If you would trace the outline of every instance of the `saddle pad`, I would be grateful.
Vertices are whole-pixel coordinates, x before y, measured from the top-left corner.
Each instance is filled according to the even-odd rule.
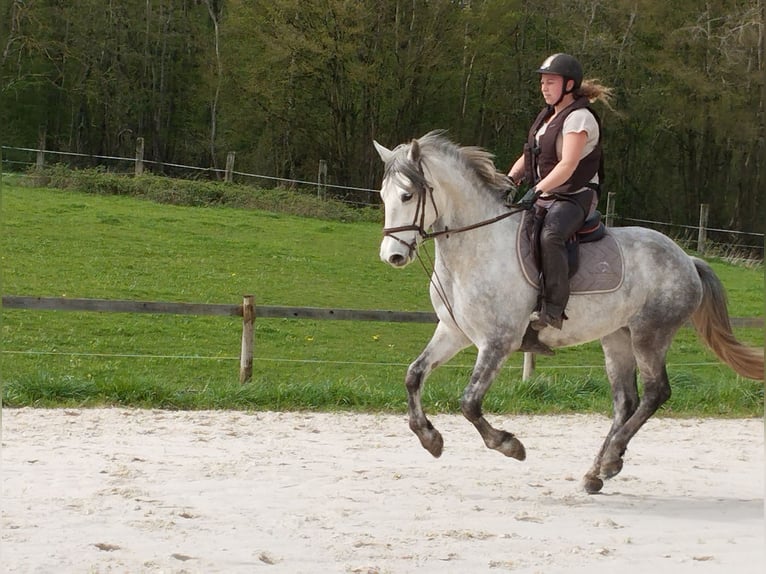
[[[570,289],[572,294],[598,293],[605,293],[617,290],[621,286],[623,279],[623,257],[620,247],[607,228],[605,236],[597,241],[579,244],[579,267],[574,276],[570,278]],[[539,269],[536,263],[530,236],[529,213],[525,213],[523,220],[519,227],[517,238],[517,255],[520,262],[523,274],[528,283],[539,289]]]

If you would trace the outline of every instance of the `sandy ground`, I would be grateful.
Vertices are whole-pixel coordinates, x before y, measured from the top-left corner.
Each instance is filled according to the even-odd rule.
[[[176,412],[113,409],[58,410],[4,410],[2,414],[2,572],[45,573],[433,573],[530,572],[647,573],[764,572],[764,425],[762,420],[651,420],[631,444],[622,474],[606,483],[603,494],[588,496],[579,483],[609,426],[607,418],[594,416],[490,417],[494,423],[517,434],[527,447],[527,462],[518,462],[486,449],[472,426],[458,415],[432,418],[445,437],[445,453],[437,461],[421,448],[403,416],[297,413]]]

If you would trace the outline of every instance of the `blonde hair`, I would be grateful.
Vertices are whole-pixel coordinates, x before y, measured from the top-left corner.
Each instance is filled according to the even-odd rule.
[[[582,82],[581,86],[574,91],[575,97],[584,96],[588,98],[590,102],[601,101],[608,108],[612,111],[615,111],[611,105],[611,101],[613,96],[613,89],[609,87],[602,85],[598,79],[587,79]]]

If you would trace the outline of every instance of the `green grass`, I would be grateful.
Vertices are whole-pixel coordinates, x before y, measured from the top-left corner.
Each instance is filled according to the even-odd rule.
[[[217,197],[214,208],[178,183],[173,197],[191,205],[157,203],[161,184],[153,181],[154,193],[115,192],[107,177],[97,174],[96,193],[5,185],[2,189],[2,292],[6,294],[225,303],[238,304],[243,294],[255,294],[257,304],[403,310],[430,310],[426,277],[418,265],[395,271],[378,260],[380,225],[370,213],[358,221],[340,221],[317,211],[324,219],[278,214],[219,199],[226,193],[205,188],[206,198]],[[407,399],[402,380],[407,366],[429,340],[433,325],[361,322],[257,319],[253,382],[243,386],[237,381],[241,324],[238,318],[104,313],[48,312],[5,309],[2,314],[2,354],[3,403],[8,406],[85,406],[114,405],[182,409],[306,409],[405,412]],[[611,402],[599,345],[593,343],[559,351],[554,358],[539,358],[535,379],[521,382],[522,356],[512,356],[485,400],[486,411],[514,413],[610,412]],[[675,393],[663,412],[681,416],[763,416],[763,383],[741,380],[700,345],[691,329],[683,329],[670,352],[669,369]],[[763,268],[745,268],[714,260],[710,262],[727,287],[733,316],[754,316],[763,314]],[[424,391],[424,402],[429,412],[455,412],[476,352],[468,349],[432,375]],[[749,343],[763,345],[763,330],[741,329],[736,334]],[[270,191],[249,190],[253,203],[274,201]],[[289,202],[292,207],[309,203],[303,198]]]

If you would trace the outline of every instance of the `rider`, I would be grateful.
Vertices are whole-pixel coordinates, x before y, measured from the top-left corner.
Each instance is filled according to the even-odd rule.
[[[569,266],[566,242],[581,228],[587,217],[595,211],[598,200],[599,181],[603,180],[600,120],[588,104],[600,99],[607,104],[612,91],[594,80],[583,81],[582,65],[572,55],[557,53],[547,58],[536,72],[540,74],[541,90],[546,105],[531,126],[523,154],[513,164],[508,175],[515,184],[523,181],[531,187],[519,204],[529,209],[536,208],[538,215],[544,217],[540,234],[543,295],[541,309],[530,316],[530,327],[537,331],[549,326],[560,329],[566,316],[564,312],[569,296]]]

